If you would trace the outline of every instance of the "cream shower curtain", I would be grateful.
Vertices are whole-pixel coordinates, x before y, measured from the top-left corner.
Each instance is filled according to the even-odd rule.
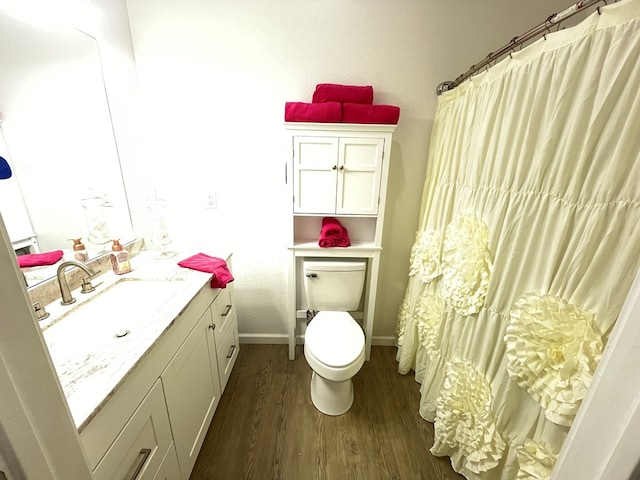
[[[450,456],[453,467],[470,479],[548,478],[615,323],[640,262],[640,0],[624,0],[595,12],[578,26],[548,35],[482,74],[440,97],[433,131],[419,227],[411,253],[408,288],[398,316],[398,370],[404,374],[413,369],[421,388],[420,416],[434,423],[435,437],[432,454]]]

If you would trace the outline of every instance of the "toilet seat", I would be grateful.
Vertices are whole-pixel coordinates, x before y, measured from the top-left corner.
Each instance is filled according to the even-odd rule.
[[[313,372],[310,386],[312,403],[321,412],[328,415],[340,415],[345,413],[351,408],[354,398],[354,392],[352,378],[364,366],[365,356],[365,340],[363,330],[349,313],[341,311],[322,311],[316,315],[307,328],[305,335],[304,353],[307,361]]]
[[[305,332],[305,347],[316,359],[327,367],[344,368],[356,361],[363,352],[365,343],[364,331],[348,312],[338,311],[323,311],[318,313],[310,323]]]

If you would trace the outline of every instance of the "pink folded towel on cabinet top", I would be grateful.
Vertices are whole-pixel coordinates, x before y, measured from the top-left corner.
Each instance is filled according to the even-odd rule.
[[[220,258],[207,255],[203,253],[198,253],[177,263],[181,267],[188,268],[199,271],[212,274],[211,284],[211,288],[226,288],[226,285],[234,280],[234,279],[228,268],[226,261]]]
[[[340,123],[342,116],[342,105],[338,102],[316,103],[294,102],[285,102],[285,121],[290,122],[311,122],[334,123]]]
[[[321,248],[342,247],[349,247],[351,244],[347,229],[336,219],[332,217],[325,217],[322,221],[322,226],[319,238],[318,244]]]
[[[349,123],[372,124],[397,124],[399,119],[400,109],[398,106],[388,105],[364,105],[356,103],[344,103],[342,110],[342,123]]]
[[[30,254],[22,255],[17,257],[18,264],[21,268],[25,267],[44,266],[48,265],[52,265],[58,262],[63,256],[63,250],[55,250],[49,252],[34,254]]]
[[[312,99],[313,103],[330,102],[347,102],[365,104],[373,104],[373,86],[362,86],[335,84],[326,83],[316,84]]]

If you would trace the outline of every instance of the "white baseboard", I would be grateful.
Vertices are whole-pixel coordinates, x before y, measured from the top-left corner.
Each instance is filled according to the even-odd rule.
[[[373,337],[372,338],[372,345],[375,346],[396,346],[396,337],[394,336],[375,336]]]
[[[242,333],[238,335],[240,344],[288,344],[288,336],[285,334],[269,334],[265,333],[261,334],[250,334]],[[392,336],[374,336],[372,339],[372,346],[396,346],[396,339]],[[298,336],[296,343],[299,344],[304,344],[304,336]]]
[[[288,344],[288,336],[285,334],[247,334],[239,333],[239,340],[240,344]]]

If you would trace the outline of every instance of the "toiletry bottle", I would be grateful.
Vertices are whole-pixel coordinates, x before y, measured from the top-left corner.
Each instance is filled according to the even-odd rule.
[[[88,260],[88,254],[84,244],[81,241],[81,237],[76,239],[70,239],[74,242],[73,246],[74,258],[76,261],[85,262]]]
[[[124,250],[118,239],[113,239],[112,251],[110,257],[112,268],[115,274],[124,274],[132,271],[129,259],[128,252]]]

